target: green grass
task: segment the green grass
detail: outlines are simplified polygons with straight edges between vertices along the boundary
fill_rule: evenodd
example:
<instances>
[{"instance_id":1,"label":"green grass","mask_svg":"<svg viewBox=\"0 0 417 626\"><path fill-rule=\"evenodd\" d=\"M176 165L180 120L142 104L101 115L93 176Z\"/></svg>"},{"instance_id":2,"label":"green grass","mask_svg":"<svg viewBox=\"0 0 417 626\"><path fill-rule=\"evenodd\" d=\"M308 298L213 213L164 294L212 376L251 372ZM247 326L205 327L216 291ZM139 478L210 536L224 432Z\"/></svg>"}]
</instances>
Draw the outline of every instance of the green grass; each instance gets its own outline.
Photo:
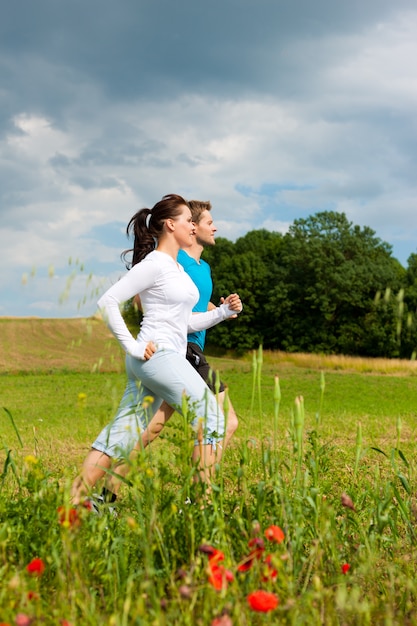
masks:
<instances>
[{"instance_id":1,"label":"green grass","mask_svg":"<svg viewBox=\"0 0 417 626\"><path fill-rule=\"evenodd\" d=\"M115 411L124 387L125 375L116 373L99 374L95 373L58 372L50 374L9 374L0 376L0 393L1 405L10 411L22 437L26 450L34 450L35 446L50 446L52 440L57 442L56 447L66 463L65 443L63 450L59 442L65 442L74 449L81 446L83 451ZM383 447L395 438L397 417L401 417L403 423L402 444L409 450L413 449L417 424L417 383L414 377L325 372L324 376L325 386L321 423L321 433L328 441L341 446L354 445L358 420L362 425L363 438L371 445ZM274 375L279 376L282 397L278 424L280 435L285 437L296 396L303 396L307 426L313 429L320 406L320 372L316 370L264 365L262 369L261 396L256 392L252 415L253 376L251 363L212 359L212 363L222 371L222 376L229 386L231 399L240 419L239 440L246 435L259 439L261 425L265 436L271 431L274 408ZM16 446L16 437L8 416L3 412L1 419L1 440L3 445ZM79 394L85 394L85 399L80 403ZM47 455L47 449L41 447L40 452Z\"/></svg>"},{"instance_id":2,"label":"green grass","mask_svg":"<svg viewBox=\"0 0 417 626\"><path fill-rule=\"evenodd\" d=\"M211 502L204 504L192 478L194 469L189 463L189 438L176 414L159 441L137 459L119 500L119 518L97 517L82 508L79 512L80 524L73 528L58 523L57 506L69 504L69 487L94 437L111 416L124 388L124 374L63 372L0 375L1 421L0 561L0 621L14 625L18 612L29 616L32 624L56 625L65 619L73 625L209 625L224 612L224 625L293 624L417 624L415 460L414 448L417 395L415 374L392 375L329 370L324 373L310 365L302 367L264 357L263 364L247 359L211 358L230 388L231 399L240 419L240 429L219 470ZM199 547L208 544L224 552L224 567L233 573L233 579L220 590L213 589L208 576L209 555ZM281 602L272 614L255 612L248 606L247 595L259 588L276 594ZM250 551L249 540L263 538L265 550L246 573L237 568ZM39 578L29 575L25 568L34 556L44 559L45 571ZM284 529L283 543L268 542L263 533L272 524ZM344 492L352 498L354 510L342 504ZM281 398L278 404L275 376L279 377ZM350 569L344 576L340 567L348 562ZM190 492L192 505L183 504Z\"/></svg>"}]
</instances>

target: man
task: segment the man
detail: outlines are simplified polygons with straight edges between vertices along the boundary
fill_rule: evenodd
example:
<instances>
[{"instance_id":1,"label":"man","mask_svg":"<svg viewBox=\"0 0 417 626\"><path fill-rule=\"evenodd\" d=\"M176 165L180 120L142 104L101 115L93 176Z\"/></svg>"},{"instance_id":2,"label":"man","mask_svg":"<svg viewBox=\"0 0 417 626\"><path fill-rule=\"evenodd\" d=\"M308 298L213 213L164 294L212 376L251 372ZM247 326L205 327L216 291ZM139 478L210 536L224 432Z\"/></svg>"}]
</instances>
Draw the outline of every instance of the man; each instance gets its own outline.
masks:
<instances>
[{"instance_id":1,"label":"man","mask_svg":"<svg viewBox=\"0 0 417 626\"><path fill-rule=\"evenodd\" d=\"M201 257L204 247L216 245L214 236L217 231L210 212L212 207L209 201L188 200L195 228L195 235L190 247L180 250L177 259L196 285L201 296L192 311L197 312L203 312L216 307L210 300L212 295L213 286L210 267ZM215 374L212 370L203 353L205 345L206 330L188 334L187 351L186 357L214 393L218 393L218 400L223 411L226 390L224 384L220 381L216 381ZM164 401L160 408L149 423L136 448L140 449L146 446L158 436L165 424L174 412ZM229 397L225 436L222 447L226 448L238 426L238 419ZM222 303L228 301L229 296L221 299ZM137 297L136 304L140 309L140 301Z\"/></svg>"},{"instance_id":2,"label":"man","mask_svg":"<svg viewBox=\"0 0 417 626\"><path fill-rule=\"evenodd\" d=\"M184 268L198 288L200 294L200 298L193 310L197 312L203 312L215 307L210 301L213 287L210 267L201 257L205 247L216 245L214 236L217 231L210 212L212 207L210 202L192 200L188 202L195 227L195 234L191 247L179 251L178 261ZM188 335L187 354L187 359L199 373L211 389L216 393L215 377L203 353L206 339L206 331L200 331ZM238 420L234 409L229 399L229 404L224 447L226 447L238 426ZM219 403L223 409L225 394L225 385L220 381L219 394Z\"/></svg>"}]
</instances>

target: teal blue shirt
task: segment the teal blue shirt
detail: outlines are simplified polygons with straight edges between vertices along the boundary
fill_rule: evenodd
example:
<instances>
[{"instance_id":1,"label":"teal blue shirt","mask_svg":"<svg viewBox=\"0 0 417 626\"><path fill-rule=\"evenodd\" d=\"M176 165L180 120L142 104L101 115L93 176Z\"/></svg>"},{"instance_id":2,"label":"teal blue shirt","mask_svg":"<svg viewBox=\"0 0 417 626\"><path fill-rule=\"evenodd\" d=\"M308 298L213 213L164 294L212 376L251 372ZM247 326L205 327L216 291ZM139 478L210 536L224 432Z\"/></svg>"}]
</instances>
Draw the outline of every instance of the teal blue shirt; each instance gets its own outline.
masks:
<instances>
[{"instance_id":1,"label":"teal blue shirt","mask_svg":"<svg viewBox=\"0 0 417 626\"><path fill-rule=\"evenodd\" d=\"M198 262L181 249L178 254L177 260L183 267L185 271L191 278L197 287L200 295L199 299L193 309L194 312L206 312L212 295L213 286L210 266L202 259ZM204 350L206 335L206 330L190 333L187 338L188 342L196 343L202 351Z\"/></svg>"}]
</instances>

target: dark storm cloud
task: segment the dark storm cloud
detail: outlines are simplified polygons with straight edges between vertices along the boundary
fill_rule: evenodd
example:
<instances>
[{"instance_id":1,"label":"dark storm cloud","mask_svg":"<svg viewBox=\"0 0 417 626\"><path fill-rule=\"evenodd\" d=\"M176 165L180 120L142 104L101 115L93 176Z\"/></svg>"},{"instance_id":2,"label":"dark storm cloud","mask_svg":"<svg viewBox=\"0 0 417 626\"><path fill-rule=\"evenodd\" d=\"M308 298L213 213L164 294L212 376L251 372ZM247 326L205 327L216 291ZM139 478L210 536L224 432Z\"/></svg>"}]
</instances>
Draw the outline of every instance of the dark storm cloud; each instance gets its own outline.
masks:
<instances>
[{"instance_id":1,"label":"dark storm cloud","mask_svg":"<svg viewBox=\"0 0 417 626\"><path fill-rule=\"evenodd\" d=\"M304 81L310 82L305 64L313 66L322 60L310 49L309 57L305 56L304 45L328 35L347 34L388 18L392 12L414 7L414 2L403 0L393 3L386 0L339 2L333 0L286 2L275 0L215 0L209 3L191 0L177 2L154 0L124 0L117 2L106 0L71 1L41 0L34 2L15 0L3 12L0 28L0 51L10 61L2 66L5 90L12 88L22 101L25 94L30 93L33 106L47 103L55 109L64 107L78 81L93 80L114 99L159 97L169 99L183 89L207 92L218 91L236 96L240 92L264 91L291 95L303 89ZM39 68L35 76L28 72L32 66ZM47 62L42 76L42 59ZM6 110L12 108L6 97ZM56 92L51 87L53 82L57 85Z\"/></svg>"}]
</instances>

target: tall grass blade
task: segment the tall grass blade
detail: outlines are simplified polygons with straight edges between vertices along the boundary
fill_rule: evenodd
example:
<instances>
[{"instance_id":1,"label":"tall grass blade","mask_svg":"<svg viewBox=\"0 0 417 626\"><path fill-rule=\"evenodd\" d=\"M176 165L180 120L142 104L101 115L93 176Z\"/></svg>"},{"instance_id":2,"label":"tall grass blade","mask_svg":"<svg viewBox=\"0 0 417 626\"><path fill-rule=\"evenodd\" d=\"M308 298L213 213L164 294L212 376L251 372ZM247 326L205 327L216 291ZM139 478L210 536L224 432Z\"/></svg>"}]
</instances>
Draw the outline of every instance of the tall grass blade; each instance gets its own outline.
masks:
<instances>
[{"instance_id":1,"label":"tall grass blade","mask_svg":"<svg viewBox=\"0 0 417 626\"><path fill-rule=\"evenodd\" d=\"M22 448L23 448L23 443L16 425L12 415L10 411L5 407L3 407L4 410L9 417L16 434L19 442Z\"/></svg>"},{"instance_id":2,"label":"tall grass blade","mask_svg":"<svg viewBox=\"0 0 417 626\"><path fill-rule=\"evenodd\" d=\"M252 392L251 399L250 412L252 416L253 414L256 389L257 377L257 357L256 352L254 349L252 352Z\"/></svg>"},{"instance_id":3,"label":"tall grass blade","mask_svg":"<svg viewBox=\"0 0 417 626\"><path fill-rule=\"evenodd\" d=\"M2 475L1 474L0 480L1 484L3 484L7 474L9 468L9 466L12 471L20 487L21 483L15 464L11 455L11 450L7 449L5 462L4 463Z\"/></svg>"},{"instance_id":4,"label":"tall grass blade","mask_svg":"<svg viewBox=\"0 0 417 626\"><path fill-rule=\"evenodd\" d=\"M354 476L358 475L357 474L360 461L362 452L362 429L361 422L358 422L357 425L356 446L355 462L354 471Z\"/></svg>"},{"instance_id":5,"label":"tall grass blade","mask_svg":"<svg viewBox=\"0 0 417 626\"><path fill-rule=\"evenodd\" d=\"M278 434L278 424L279 412L281 397L281 392L279 380L279 376L275 376L274 381L274 452L277 448Z\"/></svg>"},{"instance_id":6,"label":"tall grass blade","mask_svg":"<svg viewBox=\"0 0 417 626\"><path fill-rule=\"evenodd\" d=\"M388 458L388 455L382 450L376 447L372 446L371 445L370 449L376 451L381 454Z\"/></svg>"},{"instance_id":7,"label":"tall grass blade","mask_svg":"<svg viewBox=\"0 0 417 626\"><path fill-rule=\"evenodd\" d=\"M324 398L325 386L325 376L323 371L321 371L320 376L320 394L319 409L317 414L316 415L316 422L318 426L320 425Z\"/></svg>"},{"instance_id":8,"label":"tall grass blade","mask_svg":"<svg viewBox=\"0 0 417 626\"><path fill-rule=\"evenodd\" d=\"M259 411L260 419L262 416L262 402L261 383L261 379L263 359L263 348L262 344L261 344L258 349L257 360L257 385L259 404Z\"/></svg>"}]
</instances>

